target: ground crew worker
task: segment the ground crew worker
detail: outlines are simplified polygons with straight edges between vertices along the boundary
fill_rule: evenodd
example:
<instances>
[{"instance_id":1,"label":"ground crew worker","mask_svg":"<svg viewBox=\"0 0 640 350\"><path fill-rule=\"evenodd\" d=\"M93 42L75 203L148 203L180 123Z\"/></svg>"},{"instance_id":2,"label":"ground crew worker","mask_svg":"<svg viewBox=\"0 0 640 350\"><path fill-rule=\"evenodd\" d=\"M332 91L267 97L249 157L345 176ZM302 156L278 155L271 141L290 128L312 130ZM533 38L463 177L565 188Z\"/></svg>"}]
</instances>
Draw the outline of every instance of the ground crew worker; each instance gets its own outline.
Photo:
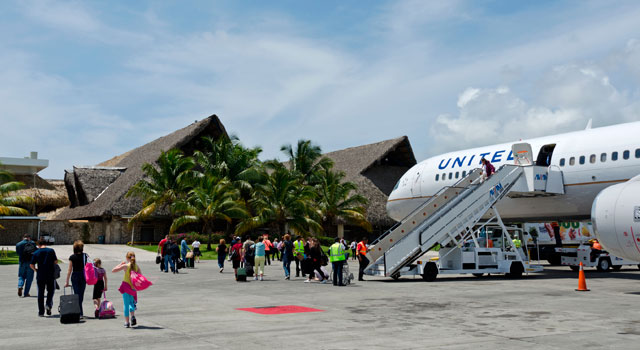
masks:
<instances>
[{"instance_id":1,"label":"ground crew worker","mask_svg":"<svg viewBox=\"0 0 640 350\"><path fill-rule=\"evenodd\" d=\"M592 248L590 253L590 257L592 262L596 261L596 259L602 252L602 247L598 240L593 240L592 244Z\"/></svg>"},{"instance_id":2,"label":"ground crew worker","mask_svg":"<svg viewBox=\"0 0 640 350\"><path fill-rule=\"evenodd\" d=\"M515 236L515 237L512 241L515 248L517 249L521 248L522 244L522 243L518 236Z\"/></svg>"},{"instance_id":3,"label":"ground crew worker","mask_svg":"<svg viewBox=\"0 0 640 350\"><path fill-rule=\"evenodd\" d=\"M295 243L294 241L294 252L296 267L296 277L300 277L301 266L304 259L304 243L301 236L297 235ZM306 274L304 270L302 272L302 277L305 277Z\"/></svg>"},{"instance_id":4,"label":"ground crew worker","mask_svg":"<svg viewBox=\"0 0 640 350\"><path fill-rule=\"evenodd\" d=\"M334 286L343 286L343 265L346 259L346 255L344 245L340 242L340 238L336 238L334 244L330 248L330 253L329 260L332 265L332 272L333 276L332 280Z\"/></svg>"},{"instance_id":5,"label":"ground crew worker","mask_svg":"<svg viewBox=\"0 0 640 350\"><path fill-rule=\"evenodd\" d=\"M363 237L361 242L358 243L357 248L357 254L359 262L359 276L358 280L360 281L364 281L363 277L365 268L369 265L369 261L366 255L368 251L367 242L368 244L368 239L367 237Z\"/></svg>"}]
</instances>

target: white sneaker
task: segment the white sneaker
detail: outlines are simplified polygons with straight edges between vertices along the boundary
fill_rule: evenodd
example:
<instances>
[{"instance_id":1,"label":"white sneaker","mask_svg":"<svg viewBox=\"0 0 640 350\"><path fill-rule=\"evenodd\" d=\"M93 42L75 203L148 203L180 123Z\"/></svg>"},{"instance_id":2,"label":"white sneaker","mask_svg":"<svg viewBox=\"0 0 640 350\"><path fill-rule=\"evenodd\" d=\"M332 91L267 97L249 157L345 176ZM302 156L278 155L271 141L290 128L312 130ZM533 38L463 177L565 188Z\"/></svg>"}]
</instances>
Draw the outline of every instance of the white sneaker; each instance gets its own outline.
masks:
<instances>
[{"instance_id":1,"label":"white sneaker","mask_svg":"<svg viewBox=\"0 0 640 350\"><path fill-rule=\"evenodd\" d=\"M305 283L310 283L310 280L308 279L303 282Z\"/></svg>"},{"instance_id":2,"label":"white sneaker","mask_svg":"<svg viewBox=\"0 0 640 350\"><path fill-rule=\"evenodd\" d=\"M263 281L263 276L260 276L260 281Z\"/></svg>"},{"instance_id":3,"label":"white sneaker","mask_svg":"<svg viewBox=\"0 0 640 350\"><path fill-rule=\"evenodd\" d=\"M322 284L326 284L327 283L327 279L325 279L321 281Z\"/></svg>"},{"instance_id":4,"label":"white sneaker","mask_svg":"<svg viewBox=\"0 0 640 350\"><path fill-rule=\"evenodd\" d=\"M258 279L257 275L256 277L255 275L254 280L257 281Z\"/></svg>"}]
</instances>

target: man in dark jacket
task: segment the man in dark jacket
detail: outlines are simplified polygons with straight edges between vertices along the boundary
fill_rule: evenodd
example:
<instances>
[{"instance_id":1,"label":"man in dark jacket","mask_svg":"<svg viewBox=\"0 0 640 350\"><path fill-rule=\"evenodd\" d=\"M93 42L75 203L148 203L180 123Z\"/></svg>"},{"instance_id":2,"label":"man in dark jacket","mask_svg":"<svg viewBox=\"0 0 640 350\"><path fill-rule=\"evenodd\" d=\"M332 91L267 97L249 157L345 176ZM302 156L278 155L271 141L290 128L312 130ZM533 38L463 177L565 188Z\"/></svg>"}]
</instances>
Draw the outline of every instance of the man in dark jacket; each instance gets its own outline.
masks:
<instances>
[{"instance_id":1,"label":"man in dark jacket","mask_svg":"<svg viewBox=\"0 0 640 350\"><path fill-rule=\"evenodd\" d=\"M46 304L46 311L47 315L51 315L51 310L53 306L53 299L55 288L55 266L58 264L56 255L54 250L46 247L47 242L42 239L38 243L39 249L33 253L32 260L30 264L30 268L37 273L36 277L38 289L38 316L43 317L45 312L45 287L47 291Z\"/></svg>"},{"instance_id":2,"label":"man in dark jacket","mask_svg":"<svg viewBox=\"0 0 640 350\"><path fill-rule=\"evenodd\" d=\"M172 271L174 274L178 273L178 263L181 255L180 246L174 241L172 241L171 244L170 248L171 262L171 267Z\"/></svg>"},{"instance_id":3,"label":"man in dark jacket","mask_svg":"<svg viewBox=\"0 0 640 350\"><path fill-rule=\"evenodd\" d=\"M162 251L162 255L164 263L164 272L167 273L169 272L169 265L171 265L171 270L174 271L175 267L173 261L171 257L170 250L172 245L172 241L170 239L166 239Z\"/></svg>"},{"instance_id":4,"label":"man in dark jacket","mask_svg":"<svg viewBox=\"0 0 640 350\"><path fill-rule=\"evenodd\" d=\"M20 298L23 294L23 287L24 289L24 297L30 297L29 291L34 277L34 273L30 266L32 255L38 249L29 235L24 235L23 240L16 244L16 251L19 260L18 283L18 295Z\"/></svg>"}]
</instances>

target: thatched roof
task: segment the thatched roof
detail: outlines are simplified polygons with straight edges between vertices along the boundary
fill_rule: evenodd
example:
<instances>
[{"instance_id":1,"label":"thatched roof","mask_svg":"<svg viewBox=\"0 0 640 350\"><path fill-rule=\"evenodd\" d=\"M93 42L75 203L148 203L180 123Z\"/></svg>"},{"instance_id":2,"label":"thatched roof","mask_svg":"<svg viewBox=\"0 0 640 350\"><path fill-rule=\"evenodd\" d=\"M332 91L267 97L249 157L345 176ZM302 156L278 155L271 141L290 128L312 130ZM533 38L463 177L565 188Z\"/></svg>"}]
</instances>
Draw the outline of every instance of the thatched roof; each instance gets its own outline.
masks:
<instances>
[{"instance_id":1,"label":"thatched roof","mask_svg":"<svg viewBox=\"0 0 640 350\"><path fill-rule=\"evenodd\" d=\"M388 197L399 178L411 167L417 163L407 136L398 138L367 145L345 149L323 154L334 161L334 169L345 172L345 180L355 183L358 187L358 192L369 200L367 214L369 221L378 226L392 225L395 221L388 216L386 210L386 204Z\"/></svg>"},{"instance_id":2,"label":"thatched roof","mask_svg":"<svg viewBox=\"0 0 640 350\"><path fill-rule=\"evenodd\" d=\"M103 217L134 215L141 207L141 200L133 197L125 198L126 193L136 183L143 178L144 174L141 168L144 163L152 163L156 162L162 151L167 151L174 148L178 148L190 155L195 149L200 148L201 138L205 136L219 137L226 134L226 130L216 115L211 116L137 148L115 157L92 168L74 168L73 175L65 174L65 183L69 192L75 193L78 203L77 207L65 209L54 218L60 220L98 218ZM88 203L83 205L83 198Z\"/></svg>"},{"instance_id":3,"label":"thatched roof","mask_svg":"<svg viewBox=\"0 0 640 350\"><path fill-rule=\"evenodd\" d=\"M21 195L28 196L34 199L37 213L44 211L48 211L67 206L70 204L62 180L46 180L37 175L15 175L13 180L22 182L26 185L24 188L18 191L13 192L9 195Z\"/></svg>"}]
</instances>

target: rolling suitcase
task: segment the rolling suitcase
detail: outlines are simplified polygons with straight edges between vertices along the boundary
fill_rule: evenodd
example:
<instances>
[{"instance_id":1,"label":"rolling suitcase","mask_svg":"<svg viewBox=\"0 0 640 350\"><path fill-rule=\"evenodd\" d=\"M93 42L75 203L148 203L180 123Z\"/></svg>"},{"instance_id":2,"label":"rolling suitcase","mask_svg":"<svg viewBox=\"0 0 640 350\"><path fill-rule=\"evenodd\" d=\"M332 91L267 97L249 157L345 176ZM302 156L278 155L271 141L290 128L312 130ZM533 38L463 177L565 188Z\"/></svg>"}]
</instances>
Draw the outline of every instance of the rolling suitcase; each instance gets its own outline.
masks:
<instances>
[{"instance_id":1,"label":"rolling suitcase","mask_svg":"<svg viewBox=\"0 0 640 350\"><path fill-rule=\"evenodd\" d=\"M64 295L60 296L60 302L58 310L60 315L60 322L64 324L69 323L79 323L80 317L80 307L79 296L75 294L66 295L66 288L63 288Z\"/></svg>"},{"instance_id":2,"label":"rolling suitcase","mask_svg":"<svg viewBox=\"0 0 640 350\"><path fill-rule=\"evenodd\" d=\"M245 268L238 268L237 271L236 281L240 281L245 282L247 281L247 274Z\"/></svg>"},{"instance_id":3,"label":"rolling suitcase","mask_svg":"<svg viewBox=\"0 0 640 350\"><path fill-rule=\"evenodd\" d=\"M351 274L349 270L348 263L345 261L343 265L342 276L342 285L344 286L348 286L354 278L353 274Z\"/></svg>"},{"instance_id":4,"label":"rolling suitcase","mask_svg":"<svg viewBox=\"0 0 640 350\"><path fill-rule=\"evenodd\" d=\"M246 265L245 268L246 273L247 277L254 277L254 271L253 266L249 265Z\"/></svg>"}]
</instances>

